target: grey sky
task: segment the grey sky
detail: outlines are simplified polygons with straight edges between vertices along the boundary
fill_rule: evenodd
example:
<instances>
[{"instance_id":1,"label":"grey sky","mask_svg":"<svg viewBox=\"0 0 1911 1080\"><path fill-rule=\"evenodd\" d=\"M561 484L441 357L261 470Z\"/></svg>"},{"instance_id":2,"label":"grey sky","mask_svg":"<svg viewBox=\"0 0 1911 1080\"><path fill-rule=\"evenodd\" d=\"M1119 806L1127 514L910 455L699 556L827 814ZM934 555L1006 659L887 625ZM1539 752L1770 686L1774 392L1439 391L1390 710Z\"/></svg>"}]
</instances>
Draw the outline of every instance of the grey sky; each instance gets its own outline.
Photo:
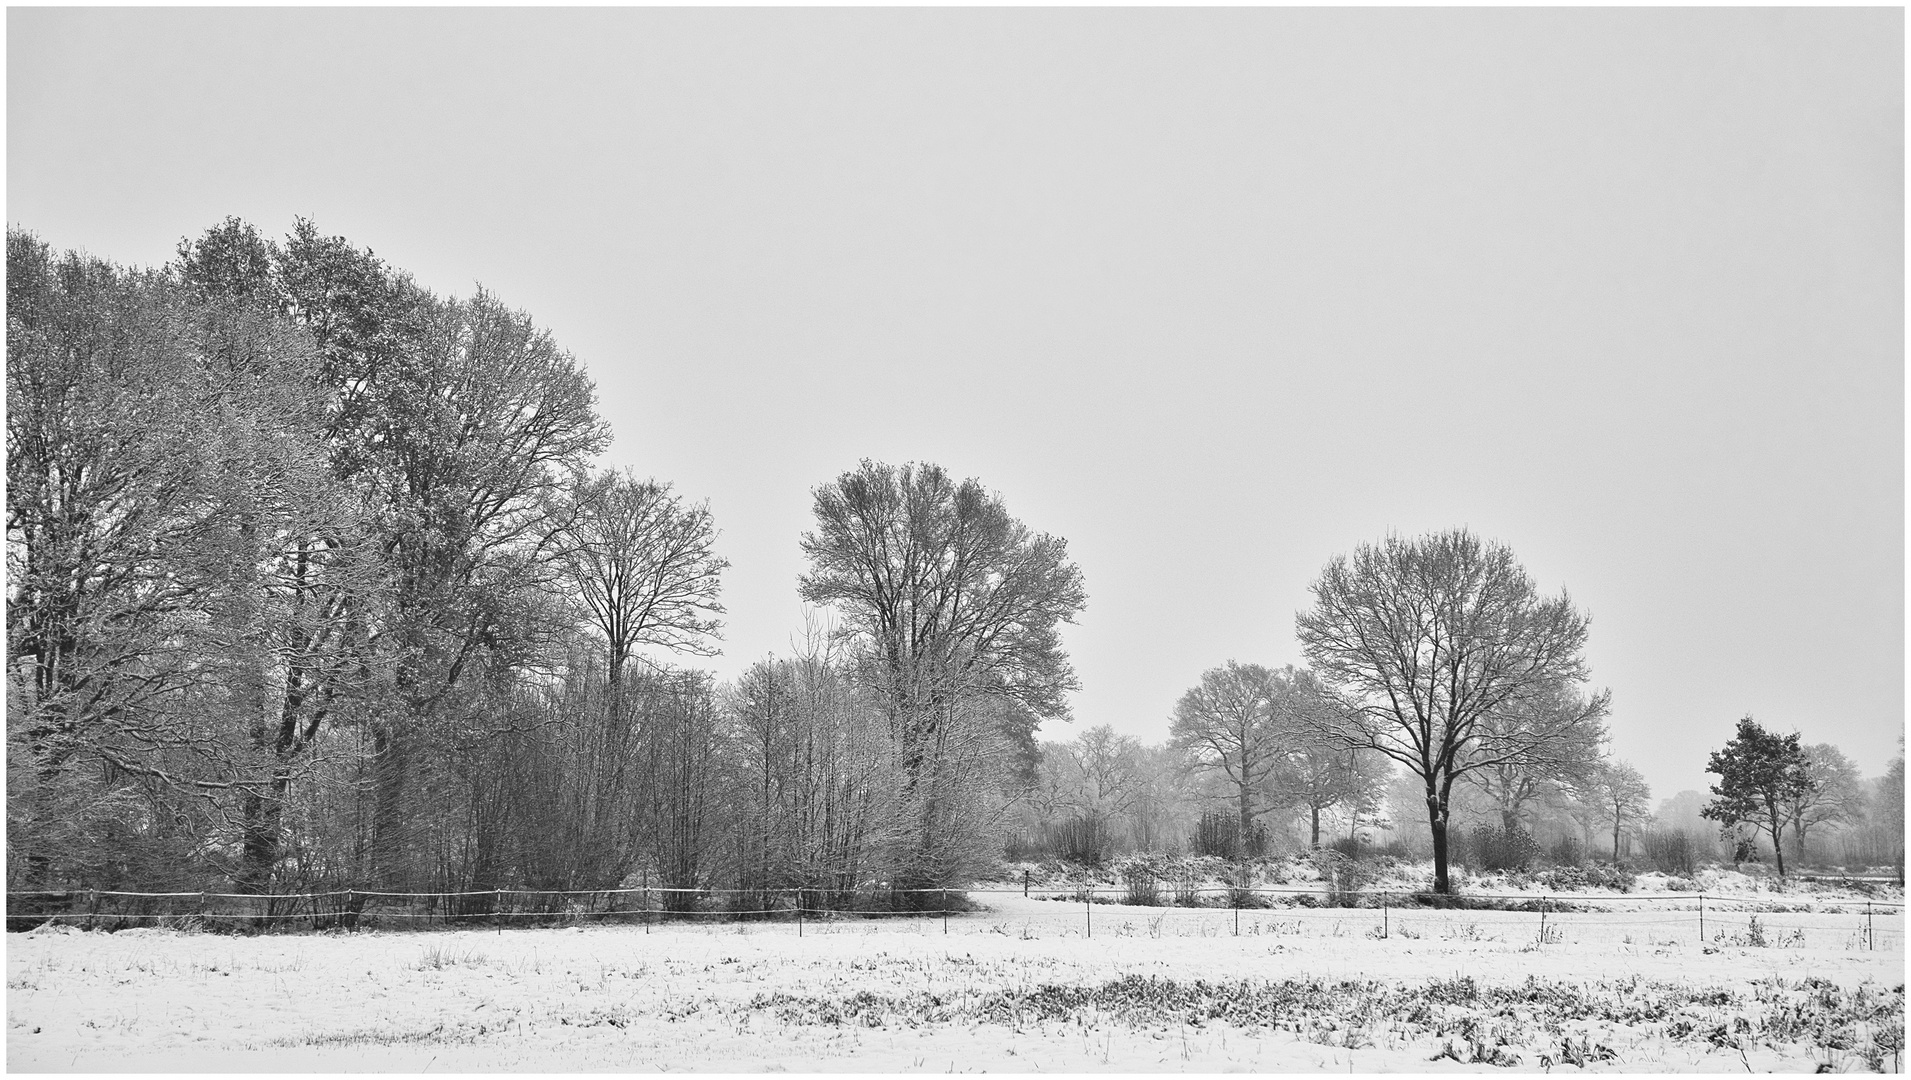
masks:
<instances>
[{"instance_id":1,"label":"grey sky","mask_svg":"<svg viewBox=\"0 0 1911 1080\"><path fill-rule=\"evenodd\" d=\"M811 489L866 457L932 460L995 487L1030 526L1066 536L1087 578L1091 606L1066 639L1083 684L1075 714L1156 743L1178 694L1223 660L1300 663L1293 618L1326 560L1385 534L1465 525L1511 545L1548 592L1564 586L1592 616L1595 683L1614 690L1614 745L1664 796L1704 785L1703 763L1742 713L1844 748L1872 776L1896 753L1904 702L1903 12L1897 9L1471 10L203 10L8 9L7 216L53 244L147 265L230 213L281 236L301 213L450 293L482 283L553 330L589 366L618 439L610 457L710 502L724 533L730 630L720 675L787 643L803 621L794 590Z\"/></svg>"}]
</instances>

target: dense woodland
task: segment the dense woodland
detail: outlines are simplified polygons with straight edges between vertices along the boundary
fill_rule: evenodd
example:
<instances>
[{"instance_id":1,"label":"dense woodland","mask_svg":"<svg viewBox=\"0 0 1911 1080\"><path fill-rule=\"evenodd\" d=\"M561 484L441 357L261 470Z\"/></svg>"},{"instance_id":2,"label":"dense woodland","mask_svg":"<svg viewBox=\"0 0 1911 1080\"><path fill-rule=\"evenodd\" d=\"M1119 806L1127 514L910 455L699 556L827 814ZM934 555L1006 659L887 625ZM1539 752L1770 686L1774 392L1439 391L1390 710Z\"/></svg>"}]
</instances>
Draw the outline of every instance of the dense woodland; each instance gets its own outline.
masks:
<instances>
[{"instance_id":1,"label":"dense woodland","mask_svg":"<svg viewBox=\"0 0 1911 1080\"><path fill-rule=\"evenodd\" d=\"M1323 569L1297 627L1309 668L1221 663L1173 704L1169 741L1154 747L1088 724L1067 741L1037 742L1041 721L1065 718L1075 679L1057 633L1088 601L1064 542L1018 522L997 493L931 465L866 462L816 487L799 593L817 615L803 648L718 685L696 662L721 649L723 569L713 515L667 482L596 466L610 440L583 366L528 317L487 293L441 298L362 248L302 221L276 242L234 219L181 243L176 261L158 270L119 267L9 230L7 255L8 887L242 891L600 889L632 884L805 892L813 906L968 883L1006 858L1101 862L1123 852L1189 852L1237 859L1326 845L1436 860L1436 888L1448 889L1447 864L1746 859L1775 837L1793 862L1902 864L1902 760L1869 782L1834 746L1792 746L1782 808L1762 818L1728 790L1653 802L1636 769L1604 753L1608 695L1590 691L1581 655L1588 622L1562 595L1541 597L1507 550L1461 532L1364 546Z\"/></svg>"}]
</instances>

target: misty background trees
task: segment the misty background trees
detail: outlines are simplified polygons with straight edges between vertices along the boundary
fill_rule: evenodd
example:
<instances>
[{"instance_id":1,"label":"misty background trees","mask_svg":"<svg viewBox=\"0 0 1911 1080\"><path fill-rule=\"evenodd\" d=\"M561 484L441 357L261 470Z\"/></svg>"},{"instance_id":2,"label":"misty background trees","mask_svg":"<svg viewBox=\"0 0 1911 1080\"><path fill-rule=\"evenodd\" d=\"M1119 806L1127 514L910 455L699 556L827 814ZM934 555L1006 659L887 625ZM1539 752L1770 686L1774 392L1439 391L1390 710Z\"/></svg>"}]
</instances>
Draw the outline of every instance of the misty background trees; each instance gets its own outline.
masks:
<instances>
[{"instance_id":1,"label":"misty background trees","mask_svg":"<svg viewBox=\"0 0 1911 1080\"><path fill-rule=\"evenodd\" d=\"M438 297L369 252L301 220L279 241L231 218L180 245L176 261L158 270L123 268L8 231L8 887L285 892L340 888L465 892L463 912L483 914L498 889L727 888L746 911L768 894L801 893L806 907L845 906L874 892L959 887L1019 857L1099 864L1123 852L1189 852L1237 860L1321 847L1434 860L1436 888L1450 888L1449 867L1604 859L1672 867L1757 854L1757 842L1721 842L1754 821L1792 863L1903 863L1903 757L1870 781L1832 745L1797 744L1793 783L1719 809L1690 792L1654 804L1637 770L1605 751L1609 695L1586 688L1586 619L1564 596L1542 597L1508 550L1459 531L1361 546L1327 565L1298 624L1307 668L1217 659L1164 714L1169 736L1152 746L1089 718L1062 725L1075 677L1059 635L1088 601L1065 541L1022 523L999 492L930 463L864 463L816 486L798 593L815 617L791 655L763 657L725 684L694 665L721 650L723 559L715 516L668 481L595 465L610 439L583 366L526 314L490 294Z\"/></svg>"}]
</instances>

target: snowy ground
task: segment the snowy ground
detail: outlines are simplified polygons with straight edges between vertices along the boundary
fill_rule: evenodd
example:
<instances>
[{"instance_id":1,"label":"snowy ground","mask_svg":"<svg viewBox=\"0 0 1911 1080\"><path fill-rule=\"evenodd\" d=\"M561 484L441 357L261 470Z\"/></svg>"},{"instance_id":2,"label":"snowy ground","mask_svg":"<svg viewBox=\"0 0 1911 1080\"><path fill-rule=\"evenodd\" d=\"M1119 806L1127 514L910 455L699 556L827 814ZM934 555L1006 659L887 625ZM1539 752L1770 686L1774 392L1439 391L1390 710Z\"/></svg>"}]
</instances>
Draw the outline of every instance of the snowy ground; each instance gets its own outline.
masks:
<instances>
[{"instance_id":1,"label":"snowy ground","mask_svg":"<svg viewBox=\"0 0 1911 1080\"><path fill-rule=\"evenodd\" d=\"M1546 915L1522 912L1397 910L1376 910L1298 909L1240 912L1212 909L1140 908L993 895L986 911L950 917L828 922L727 924L372 933L243 937L151 930L99 933L37 931L7 936L7 1068L32 1071L681 1070L726 1071L1478 1071L1486 1065L1648 1071L1896 1067L1903 1044L1903 916L1873 916L1877 949L1867 949L1864 914L1840 911L1708 912L1703 943L1694 910L1667 908Z\"/></svg>"}]
</instances>

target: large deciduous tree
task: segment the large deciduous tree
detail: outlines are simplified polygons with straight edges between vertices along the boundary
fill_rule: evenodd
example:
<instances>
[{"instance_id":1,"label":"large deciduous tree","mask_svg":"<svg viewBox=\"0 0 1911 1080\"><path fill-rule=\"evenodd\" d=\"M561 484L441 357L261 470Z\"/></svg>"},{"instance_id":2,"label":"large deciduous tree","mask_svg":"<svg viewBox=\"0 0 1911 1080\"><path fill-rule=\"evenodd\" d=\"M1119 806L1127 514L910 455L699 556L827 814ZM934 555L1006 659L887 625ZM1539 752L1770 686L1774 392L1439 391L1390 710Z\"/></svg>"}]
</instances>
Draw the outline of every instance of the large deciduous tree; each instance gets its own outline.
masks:
<instances>
[{"instance_id":1,"label":"large deciduous tree","mask_svg":"<svg viewBox=\"0 0 1911 1080\"><path fill-rule=\"evenodd\" d=\"M1463 528L1412 539L1393 536L1331 561L1313 585L1314 607L1298 616L1298 635L1314 668L1350 707L1321 714L1317 727L1344 745L1374 750L1405 766L1421 782L1434 849L1436 891L1449 893L1448 823L1453 784L1468 773L1505 763L1537 761L1560 752L1564 744L1589 737L1594 717L1586 715L1537 726L1505 723L1544 695L1584 683L1588 673L1582 654L1590 622L1563 594L1545 598L1506 546L1483 541Z\"/></svg>"},{"instance_id":2,"label":"large deciduous tree","mask_svg":"<svg viewBox=\"0 0 1911 1080\"><path fill-rule=\"evenodd\" d=\"M983 721L991 712L974 708L979 698L1007 698L1040 717L1065 716L1064 693L1077 685L1057 632L1087 601L1081 578L1060 537L1035 533L1010 514L1002 499L973 478L957 482L940 466L916 463L894 466L867 460L814 491L815 527L800 538L810 568L798 581L803 600L836 608L842 615L841 630L861 647L870 683L882 698L902 764L906 801L916 808L923 831L919 866L899 871L899 880L927 886L950 868L941 831L949 792L940 771L972 740L956 726Z\"/></svg>"},{"instance_id":3,"label":"large deciduous tree","mask_svg":"<svg viewBox=\"0 0 1911 1080\"><path fill-rule=\"evenodd\" d=\"M1796 732L1783 736L1767 731L1749 715L1739 719L1735 736L1711 755L1706 770L1721 778L1709 788L1714 797L1701 811L1703 817L1720 822L1722 833L1734 832L1741 823L1764 829L1771 839L1780 877L1786 876L1781 839L1787 808L1808 791L1812 783L1810 763Z\"/></svg>"},{"instance_id":4,"label":"large deciduous tree","mask_svg":"<svg viewBox=\"0 0 1911 1080\"><path fill-rule=\"evenodd\" d=\"M592 387L578 363L525 316L482 292L469 301L433 302L431 328L406 367L381 373L366 416L378 426L366 472L376 493L386 560L393 585L386 632L395 646L393 689L399 705L391 719L373 728L379 754L373 853L379 877L394 875L405 830L400 799L421 740L442 716L441 708L485 657L542 631L528 593L549 576L554 548L543 525L545 512L570 471L607 442L607 431L594 411Z\"/></svg>"},{"instance_id":5,"label":"large deciduous tree","mask_svg":"<svg viewBox=\"0 0 1911 1080\"><path fill-rule=\"evenodd\" d=\"M542 329L483 290L467 300L437 298L373 255L300 219L284 244L260 247L230 220L181 252L188 280L237 295L272 294L281 314L308 331L319 352L310 375L323 403L323 437L333 474L363 501L383 587L352 614L368 670L378 671L389 700L366 710L375 757L371 855L373 879L397 884L407 816L402 801L420 753L444 723L467 726L485 711L449 707L491 658L524 655L555 635L560 618L546 596L556 548L547 515L567 481L609 437L594 409L593 390L580 365Z\"/></svg>"}]
</instances>

